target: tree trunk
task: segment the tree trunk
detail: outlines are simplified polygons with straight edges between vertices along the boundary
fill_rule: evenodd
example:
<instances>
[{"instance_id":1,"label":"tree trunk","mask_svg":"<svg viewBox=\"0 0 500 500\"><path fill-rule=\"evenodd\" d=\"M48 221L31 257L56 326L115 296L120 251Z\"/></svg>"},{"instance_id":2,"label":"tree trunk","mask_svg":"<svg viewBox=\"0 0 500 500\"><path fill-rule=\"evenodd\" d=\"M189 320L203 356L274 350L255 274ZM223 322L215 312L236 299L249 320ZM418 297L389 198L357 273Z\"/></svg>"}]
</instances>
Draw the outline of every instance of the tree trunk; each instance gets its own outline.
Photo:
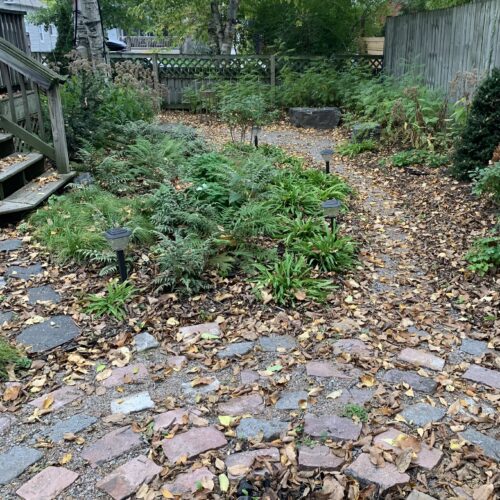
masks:
<instances>
[{"instance_id":1,"label":"tree trunk","mask_svg":"<svg viewBox=\"0 0 500 500\"><path fill-rule=\"evenodd\" d=\"M220 13L219 2L216 0L210 2L211 12L211 16L212 20L210 29L210 33L213 39L218 54L230 54L234 41L237 14L239 8L240 0L229 0L227 10L226 20Z\"/></svg>"},{"instance_id":2,"label":"tree trunk","mask_svg":"<svg viewBox=\"0 0 500 500\"><path fill-rule=\"evenodd\" d=\"M94 68L101 66L106 64L106 56L103 31L98 0L76 0L77 9L75 10L77 17L76 36L77 46L81 52L83 47L87 51L87 56L91 62Z\"/></svg>"}]
</instances>

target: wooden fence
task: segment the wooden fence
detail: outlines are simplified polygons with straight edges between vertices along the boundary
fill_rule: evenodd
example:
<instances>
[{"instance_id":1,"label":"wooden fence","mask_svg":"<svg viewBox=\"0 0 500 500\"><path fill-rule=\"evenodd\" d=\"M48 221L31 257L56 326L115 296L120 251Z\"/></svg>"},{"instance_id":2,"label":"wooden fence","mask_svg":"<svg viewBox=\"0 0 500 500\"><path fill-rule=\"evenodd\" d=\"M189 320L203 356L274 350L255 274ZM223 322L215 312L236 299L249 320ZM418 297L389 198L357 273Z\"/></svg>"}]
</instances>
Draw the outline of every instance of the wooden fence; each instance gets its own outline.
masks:
<instances>
[{"instance_id":1,"label":"wooden fence","mask_svg":"<svg viewBox=\"0 0 500 500\"><path fill-rule=\"evenodd\" d=\"M186 107L186 101L184 95L187 89L206 87L216 79L234 79L250 72L257 74L272 85L279 83L280 76L285 67L300 72L311 66L322 62L338 67L368 65L374 73L378 73L382 70L383 62L383 56L375 55L338 55L329 59L314 57L293 57L246 55L230 56L178 55L156 53L132 52L110 53L111 64L131 60L152 70L155 83L159 88L166 106L176 108Z\"/></svg>"},{"instance_id":2,"label":"wooden fence","mask_svg":"<svg viewBox=\"0 0 500 500\"><path fill-rule=\"evenodd\" d=\"M410 71L414 71L423 76L427 85L445 90L455 97L460 97L472 90L470 86L485 76L495 67L500 67L500 0L489 0L475 2L459 7L388 18L386 26L384 56L384 71L398 77Z\"/></svg>"}]
</instances>

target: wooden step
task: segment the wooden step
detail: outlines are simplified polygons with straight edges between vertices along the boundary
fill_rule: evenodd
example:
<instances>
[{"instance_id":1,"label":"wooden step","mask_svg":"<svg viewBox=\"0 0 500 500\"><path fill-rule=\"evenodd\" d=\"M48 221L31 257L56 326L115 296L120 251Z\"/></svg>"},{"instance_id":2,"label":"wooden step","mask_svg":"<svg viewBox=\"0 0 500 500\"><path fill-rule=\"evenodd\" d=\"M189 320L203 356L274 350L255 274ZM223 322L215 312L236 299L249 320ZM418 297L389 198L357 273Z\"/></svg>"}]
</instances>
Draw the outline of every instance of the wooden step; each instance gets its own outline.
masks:
<instances>
[{"instance_id":1,"label":"wooden step","mask_svg":"<svg viewBox=\"0 0 500 500\"><path fill-rule=\"evenodd\" d=\"M0 158L4 158L9 155L14 154L15 150L14 138L12 134L8 133L0 133Z\"/></svg>"},{"instance_id":2,"label":"wooden step","mask_svg":"<svg viewBox=\"0 0 500 500\"><path fill-rule=\"evenodd\" d=\"M47 171L41 176L27 184L23 187L0 202L0 215L31 210L40 204L52 194L58 190L71 180L76 174L76 172L71 172L67 174L57 174L53 171Z\"/></svg>"},{"instance_id":3,"label":"wooden step","mask_svg":"<svg viewBox=\"0 0 500 500\"><path fill-rule=\"evenodd\" d=\"M0 133L0 143L6 142L13 139L13 135L8 133Z\"/></svg>"},{"instance_id":4,"label":"wooden step","mask_svg":"<svg viewBox=\"0 0 500 500\"><path fill-rule=\"evenodd\" d=\"M16 153L9 155L2 159L0 159L0 183L15 175L25 170L31 166L38 162L43 161L43 155L39 153L30 153L25 154L21 153ZM27 158L22 161L18 161L13 163L4 169L2 169L1 165L2 161L8 161L12 158L17 158L15 157Z\"/></svg>"}]
</instances>

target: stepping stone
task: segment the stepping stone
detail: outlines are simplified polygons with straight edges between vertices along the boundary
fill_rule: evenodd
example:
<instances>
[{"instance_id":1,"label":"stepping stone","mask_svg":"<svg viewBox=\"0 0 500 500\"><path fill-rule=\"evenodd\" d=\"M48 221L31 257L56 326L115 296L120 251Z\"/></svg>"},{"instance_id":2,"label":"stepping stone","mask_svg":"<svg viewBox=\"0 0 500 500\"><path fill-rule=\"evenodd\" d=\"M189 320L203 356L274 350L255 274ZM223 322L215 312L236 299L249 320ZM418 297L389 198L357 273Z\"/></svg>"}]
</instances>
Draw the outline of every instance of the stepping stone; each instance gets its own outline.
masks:
<instances>
[{"instance_id":1,"label":"stepping stone","mask_svg":"<svg viewBox=\"0 0 500 500\"><path fill-rule=\"evenodd\" d=\"M382 449L394 452L398 454L402 451L402 447L398 445L398 440L403 440L402 444L404 445L404 440L407 439L413 440L414 439L396 429L389 429L389 430L374 437L374 445L375 445ZM412 459L412 462L421 467L430 470L438 464L442 457L443 453L439 450L431 447L424 443L420 443L420 451L417 452L417 457Z\"/></svg>"},{"instance_id":2,"label":"stepping stone","mask_svg":"<svg viewBox=\"0 0 500 500\"><path fill-rule=\"evenodd\" d=\"M53 426L46 432L46 436L53 442L59 442L64 439L64 435L70 433L75 434L91 426L97 422L97 418L84 414L76 414L65 420L60 421Z\"/></svg>"},{"instance_id":3,"label":"stepping stone","mask_svg":"<svg viewBox=\"0 0 500 500\"><path fill-rule=\"evenodd\" d=\"M146 366L142 363L137 363L114 369L109 377L103 380L101 384L105 387L109 388L126 384L137 384L149 379L149 374Z\"/></svg>"},{"instance_id":4,"label":"stepping stone","mask_svg":"<svg viewBox=\"0 0 500 500\"><path fill-rule=\"evenodd\" d=\"M267 337L260 337L259 343L261 347L264 352L286 352L294 349L297 345L296 340L292 337L288 335L278 336L274 335Z\"/></svg>"},{"instance_id":5,"label":"stepping stone","mask_svg":"<svg viewBox=\"0 0 500 500\"><path fill-rule=\"evenodd\" d=\"M12 251L18 250L22 245L22 241L19 239L7 239L5 240L1 240L0 243L0 252L3 252L8 253Z\"/></svg>"},{"instance_id":6,"label":"stepping stone","mask_svg":"<svg viewBox=\"0 0 500 500\"><path fill-rule=\"evenodd\" d=\"M246 475L251 469L256 459L261 459L270 462L280 462L280 453L278 449L273 447L271 448L260 449L235 453L228 456L225 462L229 478L235 480L246 476ZM253 472L258 474L258 471L251 471Z\"/></svg>"},{"instance_id":7,"label":"stepping stone","mask_svg":"<svg viewBox=\"0 0 500 500\"><path fill-rule=\"evenodd\" d=\"M160 467L143 455L139 456L125 463L106 476L96 484L97 488L105 492L116 500L120 500L128 498L134 494L142 485L150 482L162 471L162 467Z\"/></svg>"},{"instance_id":8,"label":"stepping stone","mask_svg":"<svg viewBox=\"0 0 500 500\"><path fill-rule=\"evenodd\" d=\"M33 464L42 458L43 454L38 450L22 446L14 446L4 453L0 454L0 484L7 484L17 477Z\"/></svg>"},{"instance_id":9,"label":"stepping stone","mask_svg":"<svg viewBox=\"0 0 500 500\"><path fill-rule=\"evenodd\" d=\"M444 368L445 362L444 360L426 351L410 348L406 348L398 355L398 360L406 362L419 367L422 367L437 371L440 371Z\"/></svg>"},{"instance_id":10,"label":"stepping stone","mask_svg":"<svg viewBox=\"0 0 500 500\"><path fill-rule=\"evenodd\" d=\"M17 495L26 500L51 500L56 498L78 478L79 474L64 467L49 466L37 474L16 491Z\"/></svg>"},{"instance_id":11,"label":"stepping stone","mask_svg":"<svg viewBox=\"0 0 500 500\"><path fill-rule=\"evenodd\" d=\"M335 471L340 469L344 462L343 459L333 454L330 448L326 446L319 445L312 448L303 445L299 450L298 464L300 470L309 470L320 469L326 471Z\"/></svg>"},{"instance_id":12,"label":"stepping stone","mask_svg":"<svg viewBox=\"0 0 500 500\"><path fill-rule=\"evenodd\" d=\"M61 299L59 294L49 285L44 286L28 288L28 303L34 306L38 302L42 302L59 303Z\"/></svg>"},{"instance_id":13,"label":"stepping stone","mask_svg":"<svg viewBox=\"0 0 500 500\"><path fill-rule=\"evenodd\" d=\"M246 354L252 350L254 346L254 342L241 342L235 343L230 344L225 348L221 350L217 353L217 356L222 359L228 358L232 358L238 356L242 356Z\"/></svg>"},{"instance_id":14,"label":"stepping stone","mask_svg":"<svg viewBox=\"0 0 500 500\"><path fill-rule=\"evenodd\" d=\"M264 441L272 441L272 440L280 437L280 435L288 430L288 422L285 422L277 420L268 420L252 418L245 418L247 419L242 419L237 428L237 437L240 439L257 439L262 433Z\"/></svg>"},{"instance_id":15,"label":"stepping stone","mask_svg":"<svg viewBox=\"0 0 500 500\"><path fill-rule=\"evenodd\" d=\"M41 264L34 264L26 267L16 266L9 266L5 273L5 278L11 278L15 279L28 280L35 276L42 275L43 271Z\"/></svg>"},{"instance_id":16,"label":"stepping stone","mask_svg":"<svg viewBox=\"0 0 500 500\"><path fill-rule=\"evenodd\" d=\"M227 402L219 404L218 409L220 415L238 416L248 414L258 414L263 412L265 407L263 397L259 394L255 393L233 398Z\"/></svg>"},{"instance_id":17,"label":"stepping stone","mask_svg":"<svg viewBox=\"0 0 500 500\"><path fill-rule=\"evenodd\" d=\"M379 494L392 487L398 485L403 485L409 482L410 478L408 474L399 472L396 465L386 462L384 467L377 467L371 462L369 453L361 453L356 459L343 473L354 478L363 484L375 484L379 490Z\"/></svg>"},{"instance_id":18,"label":"stepping stone","mask_svg":"<svg viewBox=\"0 0 500 500\"><path fill-rule=\"evenodd\" d=\"M111 402L111 413L114 414L119 413L123 414L127 414L139 412L147 409L151 409L155 407L154 401L152 401L148 392L144 390L144 392L137 393L123 398L117 399Z\"/></svg>"},{"instance_id":19,"label":"stepping stone","mask_svg":"<svg viewBox=\"0 0 500 500\"><path fill-rule=\"evenodd\" d=\"M446 414L446 410L441 408L435 407L426 403L419 403L406 407L401 413L407 422L411 422L415 425L421 427L431 423L440 421Z\"/></svg>"},{"instance_id":20,"label":"stepping stone","mask_svg":"<svg viewBox=\"0 0 500 500\"><path fill-rule=\"evenodd\" d=\"M383 381L390 384L398 384L405 383L412 387L415 390L426 393L433 393L436 388L437 384L434 380L423 377L414 372L410 372L396 369L391 369L384 374L382 378Z\"/></svg>"},{"instance_id":21,"label":"stepping stone","mask_svg":"<svg viewBox=\"0 0 500 500\"><path fill-rule=\"evenodd\" d=\"M187 364L187 360L186 356L167 356L166 363L167 361L167 366L173 368L174 371L179 371Z\"/></svg>"},{"instance_id":22,"label":"stepping stone","mask_svg":"<svg viewBox=\"0 0 500 500\"><path fill-rule=\"evenodd\" d=\"M81 333L78 327L70 316L60 315L52 317L45 321L28 327L21 332L16 339L19 342L31 347L31 353L41 353L66 343L76 338Z\"/></svg>"},{"instance_id":23,"label":"stepping stone","mask_svg":"<svg viewBox=\"0 0 500 500\"><path fill-rule=\"evenodd\" d=\"M135 348L137 352L141 352L156 348L160 345L154 336L146 332L144 332L135 336L134 339Z\"/></svg>"},{"instance_id":24,"label":"stepping stone","mask_svg":"<svg viewBox=\"0 0 500 500\"><path fill-rule=\"evenodd\" d=\"M500 463L500 441L490 437L472 428L470 428L460 434L460 437L465 440L479 447L483 450L484 455Z\"/></svg>"},{"instance_id":25,"label":"stepping stone","mask_svg":"<svg viewBox=\"0 0 500 500\"><path fill-rule=\"evenodd\" d=\"M260 380L262 378L261 377L257 371L253 370L250 370L246 369L248 370L243 370L240 372L240 376L241 382L243 385L252 384Z\"/></svg>"},{"instance_id":26,"label":"stepping stone","mask_svg":"<svg viewBox=\"0 0 500 500\"><path fill-rule=\"evenodd\" d=\"M350 404L355 404L363 406L367 403L372 400L375 391L372 389L366 389L353 388L349 389L343 389L341 396L337 399L338 403L345 405Z\"/></svg>"},{"instance_id":27,"label":"stepping stone","mask_svg":"<svg viewBox=\"0 0 500 500\"><path fill-rule=\"evenodd\" d=\"M461 400L462 407L459 411L459 413L464 414L469 413L473 415L479 415L483 413L487 415L494 416L496 415L496 410L490 406L486 405L485 403L476 401L470 397L466 397Z\"/></svg>"},{"instance_id":28,"label":"stepping stone","mask_svg":"<svg viewBox=\"0 0 500 500\"><path fill-rule=\"evenodd\" d=\"M130 426L126 426L114 430L105 435L98 440L84 448L81 455L84 460L88 461L93 468L99 465L103 464L140 446L143 444L140 434L132 431Z\"/></svg>"},{"instance_id":29,"label":"stepping stone","mask_svg":"<svg viewBox=\"0 0 500 500\"><path fill-rule=\"evenodd\" d=\"M308 399L308 393L305 391L287 391L281 393L281 397L276 404L276 408L280 410L293 410L301 408L301 403L307 403Z\"/></svg>"},{"instance_id":30,"label":"stepping stone","mask_svg":"<svg viewBox=\"0 0 500 500\"><path fill-rule=\"evenodd\" d=\"M209 339L214 337L218 338L221 334L220 329L218 324L214 322L210 323L207 323L183 327L179 328L178 339L180 341L194 341L199 334L203 338Z\"/></svg>"},{"instance_id":31,"label":"stepping stone","mask_svg":"<svg viewBox=\"0 0 500 500\"><path fill-rule=\"evenodd\" d=\"M409 326L407 329L408 333L419 336L420 337L426 338L430 337L430 334L423 330L419 329L414 326Z\"/></svg>"},{"instance_id":32,"label":"stepping stone","mask_svg":"<svg viewBox=\"0 0 500 500\"><path fill-rule=\"evenodd\" d=\"M361 432L362 426L363 425L355 423L350 418L339 417L335 415L318 417L310 414L305 416L304 423L304 433L313 437L329 437L335 440L357 440Z\"/></svg>"},{"instance_id":33,"label":"stepping stone","mask_svg":"<svg viewBox=\"0 0 500 500\"><path fill-rule=\"evenodd\" d=\"M306 364L306 372L308 376L335 378L351 380L358 377L359 373L359 370L355 369L350 365L335 364L331 362L323 361L311 361Z\"/></svg>"},{"instance_id":34,"label":"stepping stone","mask_svg":"<svg viewBox=\"0 0 500 500\"><path fill-rule=\"evenodd\" d=\"M172 494L173 495L178 495L193 494L199 491L199 486L214 480L215 478L214 474L206 467L195 469L191 468L188 472L180 474L176 477L174 481L163 485L162 490ZM167 499L170 496L164 495Z\"/></svg>"},{"instance_id":35,"label":"stepping stone","mask_svg":"<svg viewBox=\"0 0 500 500\"><path fill-rule=\"evenodd\" d=\"M372 347L367 345L362 341L358 339L342 339L337 341L333 345L333 351L335 355L339 355L343 353L354 354L362 356L371 356Z\"/></svg>"},{"instance_id":36,"label":"stepping stone","mask_svg":"<svg viewBox=\"0 0 500 500\"><path fill-rule=\"evenodd\" d=\"M206 394L218 391L220 387L220 383L217 379L213 379L213 381L208 384L198 385L194 387L189 382L185 383L182 383L182 390L186 396L194 396Z\"/></svg>"},{"instance_id":37,"label":"stepping stone","mask_svg":"<svg viewBox=\"0 0 500 500\"><path fill-rule=\"evenodd\" d=\"M424 493L420 492L416 490L413 490L407 498L406 500L436 500L435 497L432 497Z\"/></svg>"},{"instance_id":38,"label":"stepping stone","mask_svg":"<svg viewBox=\"0 0 500 500\"><path fill-rule=\"evenodd\" d=\"M6 286L6 282L4 278L0 276L0 290L4 288Z\"/></svg>"},{"instance_id":39,"label":"stepping stone","mask_svg":"<svg viewBox=\"0 0 500 500\"><path fill-rule=\"evenodd\" d=\"M11 426L13 422L13 418L12 418L9 416L0 416L0 433L3 432L7 431Z\"/></svg>"},{"instance_id":40,"label":"stepping stone","mask_svg":"<svg viewBox=\"0 0 500 500\"><path fill-rule=\"evenodd\" d=\"M153 430L157 431L170 429L169 428L174 425L183 425L188 423L189 419L190 411L183 409L175 409L162 413L158 415L154 418L154 425ZM196 409L192 411L195 415L199 413Z\"/></svg>"},{"instance_id":41,"label":"stepping stone","mask_svg":"<svg viewBox=\"0 0 500 500\"><path fill-rule=\"evenodd\" d=\"M84 396L84 393L74 386L65 386L61 388L34 399L27 404L42 409L48 404L48 401L52 400L53 402L48 406L54 411L58 410L70 403Z\"/></svg>"},{"instance_id":42,"label":"stepping stone","mask_svg":"<svg viewBox=\"0 0 500 500\"><path fill-rule=\"evenodd\" d=\"M470 355L476 356L480 356L488 352L488 346L487 342L473 339L464 338L460 347L460 351Z\"/></svg>"},{"instance_id":43,"label":"stepping stone","mask_svg":"<svg viewBox=\"0 0 500 500\"><path fill-rule=\"evenodd\" d=\"M493 370L481 367L477 365L471 365L468 369L463 375L463 378L492 387L496 389L500 389L500 371Z\"/></svg>"},{"instance_id":44,"label":"stepping stone","mask_svg":"<svg viewBox=\"0 0 500 500\"><path fill-rule=\"evenodd\" d=\"M347 334L357 332L360 328L359 324L355 321L350 319L345 319L338 322L331 323L331 328L337 332L343 334Z\"/></svg>"},{"instance_id":45,"label":"stepping stone","mask_svg":"<svg viewBox=\"0 0 500 500\"><path fill-rule=\"evenodd\" d=\"M173 438L164 440L162 444L163 451L169 462L173 464L178 461L181 457L193 458L207 451L220 448L227 445L227 441L223 433L218 430L214 427L203 427L201 428L193 428L186 432L180 434L176 434Z\"/></svg>"},{"instance_id":46,"label":"stepping stone","mask_svg":"<svg viewBox=\"0 0 500 500\"><path fill-rule=\"evenodd\" d=\"M11 311L8 311L0 313L0 325L10 322L14 317L14 313Z\"/></svg>"}]
</instances>

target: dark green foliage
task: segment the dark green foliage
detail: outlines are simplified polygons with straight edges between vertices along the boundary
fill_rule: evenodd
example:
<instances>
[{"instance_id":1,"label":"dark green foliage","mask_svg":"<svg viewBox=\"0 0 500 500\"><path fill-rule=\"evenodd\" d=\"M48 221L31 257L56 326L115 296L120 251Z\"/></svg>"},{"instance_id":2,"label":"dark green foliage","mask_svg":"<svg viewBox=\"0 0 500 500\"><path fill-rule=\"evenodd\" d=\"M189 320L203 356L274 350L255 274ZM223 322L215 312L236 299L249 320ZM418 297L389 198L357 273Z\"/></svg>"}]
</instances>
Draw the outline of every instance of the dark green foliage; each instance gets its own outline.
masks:
<instances>
[{"instance_id":1,"label":"dark green foliage","mask_svg":"<svg viewBox=\"0 0 500 500\"><path fill-rule=\"evenodd\" d=\"M485 168L492 158L494 150L500 143L500 68L495 68L489 77L483 80L474 97L468 118L466 126L457 142L453 162L452 174L460 179L471 179L476 170Z\"/></svg>"},{"instance_id":2,"label":"dark green foliage","mask_svg":"<svg viewBox=\"0 0 500 500\"><path fill-rule=\"evenodd\" d=\"M25 369L29 368L31 363L29 359L21 355L18 350L13 347L4 340L5 339L0 338L0 378L3 379L7 378L7 371L11 366L15 369Z\"/></svg>"},{"instance_id":3,"label":"dark green foliage","mask_svg":"<svg viewBox=\"0 0 500 500\"><path fill-rule=\"evenodd\" d=\"M337 148L337 152L342 156L348 156L350 159L364 152L371 151L377 151L379 145L373 140L364 140L360 142L348 142L341 144Z\"/></svg>"},{"instance_id":4,"label":"dark green foliage","mask_svg":"<svg viewBox=\"0 0 500 500\"><path fill-rule=\"evenodd\" d=\"M354 418L362 422L366 422L368 419L368 414L365 408L356 404L347 404L344 409L341 415L350 418Z\"/></svg>"},{"instance_id":5,"label":"dark green foliage","mask_svg":"<svg viewBox=\"0 0 500 500\"><path fill-rule=\"evenodd\" d=\"M423 165L436 168L446 165L449 160L448 156L425 150L409 150L405 151L402 151L393 155L390 159L390 165L397 167L404 167L418 165Z\"/></svg>"},{"instance_id":6,"label":"dark green foliage","mask_svg":"<svg viewBox=\"0 0 500 500\"><path fill-rule=\"evenodd\" d=\"M497 272L500 268L500 233L498 225L492 232L490 236L476 240L476 241L471 249L464 258L469 262L469 269L477 273L482 276L489 272Z\"/></svg>"},{"instance_id":7,"label":"dark green foliage","mask_svg":"<svg viewBox=\"0 0 500 500\"><path fill-rule=\"evenodd\" d=\"M479 171L475 179L474 192L480 195L490 195L495 203L500 204L500 162L497 162L492 165Z\"/></svg>"},{"instance_id":8,"label":"dark green foliage","mask_svg":"<svg viewBox=\"0 0 500 500\"><path fill-rule=\"evenodd\" d=\"M122 322L127 316L126 305L135 295L136 291L132 284L126 282L120 283L113 281L108 284L105 294L91 294L87 296L87 304L83 310L87 313L95 316L98 318L107 315L111 316Z\"/></svg>"}]
</instances>

